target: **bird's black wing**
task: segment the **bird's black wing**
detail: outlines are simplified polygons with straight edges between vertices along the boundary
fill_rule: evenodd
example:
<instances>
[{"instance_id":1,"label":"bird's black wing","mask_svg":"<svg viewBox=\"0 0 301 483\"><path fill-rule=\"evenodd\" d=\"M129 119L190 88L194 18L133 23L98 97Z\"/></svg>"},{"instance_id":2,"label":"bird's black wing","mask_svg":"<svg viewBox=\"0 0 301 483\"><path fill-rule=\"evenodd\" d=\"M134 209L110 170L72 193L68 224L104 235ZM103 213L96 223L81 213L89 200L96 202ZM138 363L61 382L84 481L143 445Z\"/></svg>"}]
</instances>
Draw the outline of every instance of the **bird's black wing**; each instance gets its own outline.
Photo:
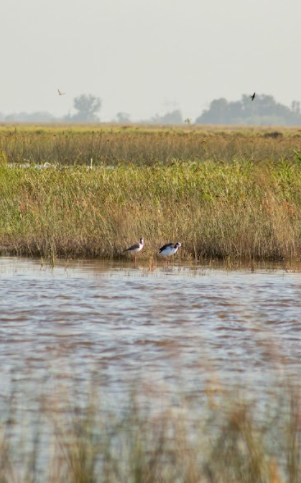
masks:
<instances>
[{"instance_id":1,"label":"bird's black wing","mask_svg":"<svg viewBox=\"0 0 301 483\"><path fill-rule=\"evenodd\" d=\"M138 244L139 243L135 244L128 248L124 250L124 252L129 251L131 251L139 248L141 246Z\"/></svg>"},{"instance_id":2,"label":"bird's black wing","mask_svg":"<svg viewBox=\"0 0 301 483\"><path fill-rule=\"evenodd\" d=\"M166 248L174 246L173 243L169 243L167 244L166 244L159 249L159 253L160 253L166 249Z\"/></svg>"}]
</instances>

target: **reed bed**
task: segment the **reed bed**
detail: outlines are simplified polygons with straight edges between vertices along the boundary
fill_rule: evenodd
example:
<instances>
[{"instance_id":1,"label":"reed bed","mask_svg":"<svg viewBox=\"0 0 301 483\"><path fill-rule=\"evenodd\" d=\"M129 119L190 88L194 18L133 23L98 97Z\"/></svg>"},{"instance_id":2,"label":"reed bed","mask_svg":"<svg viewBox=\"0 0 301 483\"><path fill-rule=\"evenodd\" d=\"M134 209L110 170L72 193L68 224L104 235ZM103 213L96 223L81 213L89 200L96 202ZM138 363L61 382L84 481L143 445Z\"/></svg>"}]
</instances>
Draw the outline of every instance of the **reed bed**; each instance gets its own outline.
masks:
<instances>
[{"instance_id":1,"label":"reed bed","mask_svg":"<svg viewBox=\"0 0 301 483\"><path fill-rule=\"evenodd\" d=\"M128 125L115 127L108 125L76 126L68 125L56 127L52 126L18 126L2 125L0 129L0 156L5 157L9 163L33 163L37 164L52 163L63 165L90 165L92 159L94 165L106 165L115 166L121 163L132 163L138 165L151 165L159 162L165 165L174 161L204 161L208 160L230 162L234 159L246 159L258 162L265 160L293 160L295 156L295 151L301 152L301 131L297 129L242 128L189 126L175 128L153 127L140 125L134 126Z\"/></svg>"},{"instance_id":2,"label":"reed bed","mask_svg":"<svg viewBox=\"0 0 301 483\"><path fill-rule=\"evenodd\" d=\"M210 392L198 394L201 406L187 399L167 401L159 391L156 398L148 386L129 392L121 410L115 411L94 394L89 396L79 404L73 399L62 399L62 392L41 400L40 409L32 411L35 419L31 424L21 424L16 408L24 407L24 400L18 402L15 395L10 398L15 401L6 418L1 413L0 444L0 483L96 483L100 482L115 483L276 483L299 483L301 478L301 404L299 388L283 382L276 388L271 388L262 398L260 392L251 400L240 394ZM27 401L27 410L30 414L31 409Z\"/></svg>"},{"instance_id":3,"label":"reed bed","mask_svg":"<svg viewBox=\"0 0 301 483\"><path fill-rule=\"evenodd\" d=\"M196 127L160 128L145 126L47 126L13 126L5 125L0 127L0 253L47 257L87 257L116 258L123 257L123 249L143 236L146 241L145 249L139 255L139 259L152 260L161 244L171 241L179 241L184 245L177 257L196 259L200 258L278 260L299 258L301 253L301 131L296 129L283 130Z\"/></svg>"},{"instance_id":4,"label":"reed bed","mask_svg":"<svg viewBox=\"0 0 301 483\"><path fill-rule=\"evenodd\" d=\"M4 163L0 166L0 245L2 253L56 258L60 257L113 258L130 257L122 253L123 249L143 236L145 240L145 248L139 255L139 259L148 260L155 256L161 244L171 241L179 241L184 245L176 256L185 259L214 258L218 259L275 260L299 258L301 253L301 169L299 159L292 161L287 160L257 163L245 160L234 160L230 163L214 162L176 162L166 167L159 163L152 166L121 165L113 169L103 167L91 170L83 167L51 167L47 169L11 167Z\"/></svg>"}]
</instances>

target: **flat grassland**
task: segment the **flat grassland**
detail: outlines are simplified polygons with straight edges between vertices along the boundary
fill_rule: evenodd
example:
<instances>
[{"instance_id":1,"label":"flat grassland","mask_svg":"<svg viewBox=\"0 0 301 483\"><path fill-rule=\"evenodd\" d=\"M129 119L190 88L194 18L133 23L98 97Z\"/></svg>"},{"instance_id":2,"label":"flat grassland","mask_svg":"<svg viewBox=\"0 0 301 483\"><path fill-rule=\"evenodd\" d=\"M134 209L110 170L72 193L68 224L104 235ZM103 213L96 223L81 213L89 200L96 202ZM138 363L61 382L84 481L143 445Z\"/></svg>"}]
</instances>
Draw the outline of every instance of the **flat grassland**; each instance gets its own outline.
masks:
<instances>
[{"instance_id":1,"label":"flat grassland","mask_svg":"<svg viewBox=\"0 0 301 483\"><path fill-rule=\"evenodd\" d=\"M143 236L146 242L144 250L138 255L142 259L149 259L163 243L180 241L184 248L178 256L185 258L274 260L299 258L301 253L301 129L286 129L207 127L156 128L148 126L112 126L108 125L76 126L18 126L2 125L0 130L0 246L2 253L49 257L86 257L117 258L123 256L123 249Z\"/></svg>"}]
</instances>

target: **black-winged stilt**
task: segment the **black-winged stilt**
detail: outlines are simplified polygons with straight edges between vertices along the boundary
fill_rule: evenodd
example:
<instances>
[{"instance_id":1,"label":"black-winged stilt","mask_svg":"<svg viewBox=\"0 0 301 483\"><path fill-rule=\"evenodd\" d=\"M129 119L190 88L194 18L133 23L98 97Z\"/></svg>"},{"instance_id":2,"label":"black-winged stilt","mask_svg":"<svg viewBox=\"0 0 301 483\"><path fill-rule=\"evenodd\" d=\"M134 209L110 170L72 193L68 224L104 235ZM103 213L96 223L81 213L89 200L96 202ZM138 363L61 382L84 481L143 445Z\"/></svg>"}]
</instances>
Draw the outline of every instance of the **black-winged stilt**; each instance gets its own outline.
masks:
<instances>
[{"instance_id":1,"label":"black-winged stilt","mask_svg":"<svg viewBox=\"0 0 301 483\"><path fill-rule=\"evenodd\" d=\"M141 251L144 245L144 239L142 238L140 238L140 242L135 244L128 248L123 251L125 252L129 252L134 253L135 259L135 266L136 264L136 254L140 251Z\"/></svg>"},{"instance_id":2,"label":"black-winged stilt","mask_svg":"<svg viewBox=\"0 0 301 483\"><path fill-rule=\"evenodd\" d=\"M172 243L167 244L161 247L159 251L159 254L165 256L169 256L173 255L177 252L179 247L181 247L181 243L179 242L178 241L175 245ZM168 258L167 260L167 267L168 265Z\"/></svg>"},{"instance_id":3,"label":"black-winged stilt","mask_svg":"<svg viewBox=\"0 0 301 483\"><path fill-rule=\"evenodd\" d=\"M251 100L254 101L256 94L254 91L253 95L250 96Z\"/></svg>"}]
</instances>

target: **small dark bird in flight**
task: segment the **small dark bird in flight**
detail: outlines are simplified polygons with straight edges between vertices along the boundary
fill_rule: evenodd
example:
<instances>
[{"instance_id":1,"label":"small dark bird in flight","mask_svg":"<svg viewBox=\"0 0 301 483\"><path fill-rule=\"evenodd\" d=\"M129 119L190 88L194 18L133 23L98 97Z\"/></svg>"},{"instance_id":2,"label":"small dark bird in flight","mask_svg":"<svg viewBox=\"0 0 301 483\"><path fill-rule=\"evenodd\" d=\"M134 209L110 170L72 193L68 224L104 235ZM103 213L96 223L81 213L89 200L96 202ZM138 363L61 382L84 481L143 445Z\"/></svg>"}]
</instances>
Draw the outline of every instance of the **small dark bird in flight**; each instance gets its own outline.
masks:
<instances>
[{"instance_id":1,"label":"small dark bird in flight","mask_svg":"<svg viewBox=\"0 0 301 483\"><path fill-rule=\"evenodd\" d=\"M61 95L65 95L65 92L61 92L59 88L58 90L58 93L61 97Z\"/></svg>"},{"instance_id":2,"label":"small dark bird in flight","mask_svg":"<svg viewBox=\"0 0 301 483\"><path fill-rule=\"evenodd\" d=\"M254 91L253 95L250 96L251 100L254 101L255 97L255 93Z\"/></svg>"}]
</instances>

